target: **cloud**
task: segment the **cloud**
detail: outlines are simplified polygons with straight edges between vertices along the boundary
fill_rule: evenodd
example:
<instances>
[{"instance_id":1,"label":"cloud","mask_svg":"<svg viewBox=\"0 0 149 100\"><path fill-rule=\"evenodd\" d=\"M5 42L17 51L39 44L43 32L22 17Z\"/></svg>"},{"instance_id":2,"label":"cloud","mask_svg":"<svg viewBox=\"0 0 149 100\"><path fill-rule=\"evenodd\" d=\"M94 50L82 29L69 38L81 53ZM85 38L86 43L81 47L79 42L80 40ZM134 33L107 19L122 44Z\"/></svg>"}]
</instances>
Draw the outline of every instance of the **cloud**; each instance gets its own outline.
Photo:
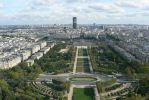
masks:
<instances>
[{"instance_id":1,"label":"cloud","mask_svg":"<svg viewBox=\"0 0 149 100\"><path fill-rule=\"evenodd\" d=\"M149 7L149 0L118 0L116 3L118 6L132 8L144 8Z\"/></svg>"},{"instance_id":2,"label":"cloud","mask_svg":"<svg viewBox=\"0 0 149 100\"><path fill-rule=\"evenodd\" d=\"M149 14L147 11L146 13L144 9L148 7L149 9L149 0L27 0L28 2L29 3L23 4L26 0L19 2L21 3L16 3L12 4L16 8L11 11L13 12L9 12L10 7L11 9L11 3L10 5L9 3L9 8L0 9L0 12L4 12L2 13L7 17L3 17L3 19L10 19L9 21L17 20L15 21L17 22L34 23L34 22L43 23L71 23L72 20L71 20L73 16L79 17L78 18L79 21L80 19L80 23L90 23L103 21L110 22L109 20L124 19L122 18L128 19L128 23L130 21L129 18L134 18L136 19L142 17L142 20L145 16L146 18ZM0 1L0 7L4 7L3 6L3 4ZM136 9L131 9L130 11L130 8L134 8ZM22 5L21 7L19 6Z\"/></svg>"},{"instance_id":3,"label":"cloud","mask_svg":"<svg viewBox=\"0 0 149 100\"><path fill-rule=\"evenodd\" d=\"M93 4L88 6L88 7L100 12L113 13L120 13L124 12L124 9L121 8L117 6L112 4L99 3L97 4Z\"/></svg>"},{"instance_id":4,"label":"cloud","mask_svg":"<svg viewBox=\"0 0 149 100\"><path fill-rule=\"evenodd\" d=\"M55 4L58 0L33 0L33 3L39 6L43 6Z\"/></svg>"},{"instance_id":5,"label":"cloud","mask_svg":"<svg viewBox=\"0 0 149 100\"><path fill-rule=\"evenodd\" d=\"M133 18L139 17L144 18L145 17L149 17L149 12L137 12L135 13L127 14L124 16L129 17L135 17Z\"/></svg>"},{"instance_id":6,"label":"cloud","mask_svg":"<svg viewBox=\"0 0 149 100\"><path fill-rule=\"evenodd\" d=\"M97 0L66 0L67 3L84 3L93 2L97 2Z\"/></svg>"},{"instance_id":7,"label":"cloud","mask_svg":"<svg viewBox=\"0 0 149 100\"><path fill-rule=\"evenodd\" d=\"M4 5L0 0L0 8L3 8L4 6Z\"/></svg>"}]
</instances>

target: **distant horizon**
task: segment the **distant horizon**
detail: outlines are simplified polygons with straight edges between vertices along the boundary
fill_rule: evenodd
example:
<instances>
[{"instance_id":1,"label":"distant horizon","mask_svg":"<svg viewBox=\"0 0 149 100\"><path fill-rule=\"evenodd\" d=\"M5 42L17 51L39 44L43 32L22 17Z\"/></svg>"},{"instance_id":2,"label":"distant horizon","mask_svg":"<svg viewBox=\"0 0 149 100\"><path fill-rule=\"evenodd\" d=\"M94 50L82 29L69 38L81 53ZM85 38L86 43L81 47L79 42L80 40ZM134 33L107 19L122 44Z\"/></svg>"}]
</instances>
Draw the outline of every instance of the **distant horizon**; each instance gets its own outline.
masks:
<instances>
[{"instance_id":1,"label":"distant horizon","mask_svg":"<svg viewBox=\"0 0 149 100\"><path fill-rule=\"evenodd\" d=\"M134 24L145 25L149 25L148 16L149 18L149 0L98 0L0 0L0 25L21 25L42 24L60 24L58 23L64 24L68 24L72 23L72 17L74 16L78 17L78 23L82 23L86 24L93 23L114 24Z\"/></svg>"},{"instance_id":2,"label":"distant horizon","mask_svg":"<svg viewBox=\"0 0 149 100\"><path fill-rule=\"evenodd\" d=\"M0 24L0 26L25 26L30 25L28 26L34 25L38 25L36 26L41 25L72 25L72 23L68 24L3 24L5 25ZM95 23L97 25L136 25L149 26L149 24L109 24L111 23L107 24L101 24ZM89 23L87 24L76 24L79 25L93 25L94 23Z\"/></svg>"}]
</instances>

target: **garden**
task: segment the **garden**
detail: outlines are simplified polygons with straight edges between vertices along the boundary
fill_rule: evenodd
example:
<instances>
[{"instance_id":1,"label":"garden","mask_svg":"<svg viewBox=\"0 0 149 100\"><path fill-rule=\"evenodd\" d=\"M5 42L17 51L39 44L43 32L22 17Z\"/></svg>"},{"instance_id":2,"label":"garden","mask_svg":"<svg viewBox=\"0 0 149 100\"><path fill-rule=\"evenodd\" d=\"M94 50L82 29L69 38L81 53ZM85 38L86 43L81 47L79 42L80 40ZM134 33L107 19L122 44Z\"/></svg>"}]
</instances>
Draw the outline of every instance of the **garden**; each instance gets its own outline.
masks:
<instances>
[{"instance_id":1,"label":"garden","mask_svg":"<svg viewBox=\"0 0 149 100\"><path fill-rule=\"evenodd\" d=\"M74 88L73 95L73 100L95 100L95 96L94 89L92 88Z\"/></svg>"}]
</instances>

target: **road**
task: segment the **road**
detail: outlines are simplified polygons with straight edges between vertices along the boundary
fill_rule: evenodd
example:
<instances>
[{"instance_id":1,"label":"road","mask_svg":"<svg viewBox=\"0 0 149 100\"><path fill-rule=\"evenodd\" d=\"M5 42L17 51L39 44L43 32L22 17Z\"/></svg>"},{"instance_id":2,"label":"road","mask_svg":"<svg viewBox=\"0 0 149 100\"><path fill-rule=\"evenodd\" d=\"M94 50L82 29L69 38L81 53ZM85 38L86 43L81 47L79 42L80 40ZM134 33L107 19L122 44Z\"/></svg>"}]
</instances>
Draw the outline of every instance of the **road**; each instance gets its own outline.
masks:
<instances>
[{"instance_id":1,"label":"road","mask_svg":"<svg viewBox=\"0 0 149 100\"><path fill-rule=\"evenodd\" d=\"M107 75L102 74L88 73L75 73L77 74L68 73L66 74L53 75L45 74L40 74L38 78L35 80L38 82L44 81L48 81L49 80L50 81L52 79L60 79L64 80L62 79L67 80L72 77L78 77L82 76L91 77L98 78L96 79L100 81L101 80L108 80L113 79Z\"/></svg>"}]
</instances>

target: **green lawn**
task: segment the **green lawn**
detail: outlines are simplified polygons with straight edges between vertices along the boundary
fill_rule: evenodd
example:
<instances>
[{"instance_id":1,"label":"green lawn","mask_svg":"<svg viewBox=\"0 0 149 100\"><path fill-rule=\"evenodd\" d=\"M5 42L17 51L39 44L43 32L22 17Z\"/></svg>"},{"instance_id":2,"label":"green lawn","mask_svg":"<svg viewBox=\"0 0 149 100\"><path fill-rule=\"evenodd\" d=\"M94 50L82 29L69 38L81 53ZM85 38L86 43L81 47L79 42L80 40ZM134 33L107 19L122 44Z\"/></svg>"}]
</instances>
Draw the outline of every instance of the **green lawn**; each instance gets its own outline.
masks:
<instances>
[{"instance_id":1,"label":"green lawn","mask_svg":"<svg viewBox=\"0 0 149 100\"><path fill-rule=\"evenodd\" d=\"M69 79L72 81L96 81L98 79L91 77L74 77Z\"/></svg>"},{"instance_id":2,"label":"green lawn","mask_svg":"<svg viewBox=\"0 0 149 100\"><path fill-rule=\"evenodd\" d=\"M89 62L88 58L78 58L77 61L78 62L88 63Z\"/></svg>"},{"instance_id":3,"label":"green lawn","mask_svg":"<svg viewBox=\"0 0 149 100\"><path fill-rule=\"evenodd\" d=\"M77 62L77 66L84 67L89 67L89 63L87 62Z\"/></svg>"},{"instance_id":4,"label":"green lawn","mask_svg":"<svg viewBox=\"0 0 149 100\"><path fill-rule=\"evenodd\" d=\"M73 95L73 100L95 100L95 98L94 95L95 97L94 93L94 89L92 88L74 88Z\"/></svg>"},{"instance_id":5,"label":"green lawn","mask_svg":"<svg viewBox=\"0 0 149 100\"><path fill-rule=\"evenodd\" d=\"M87 53L87 49L78 49L78 56L87 56L88 54Z\"/></svg>"},{"instance_id":6,"label":"green lawn","mask_svg":"<svg viewBox=\"0 0 149 100\"><path fill-rule=\"evenodd\" d=\"M90 72L90 71L89 67L84 68L86 67L81 67L77 66L76 71L79 72Z\"/></svg>"},{"instance_id":7,"label":"green lawn","mask_svg":"<svg viewBox=\"0 0 149 100\"><path fill-rule=\"evenodd\" d=\"M88 58L78 58L77 61L77 66L76 71L79 72L90 72L89 66L89 62Z\"/></svg>"},{"instance_id":8,"label":"green lawn","mask_svg":"<svg viewBox=\"0 0 149 100\"><path fill-rule=\"evenodd\" d=\"M90 72L89 66L89 62L88 58L78 58L77 61L77 66L76 71L79 72ZM83 49L78 49L78 56L88 56L87 51L87 49L85 49L81 48Z\"/></svg>"},{"instance_id":9,"label":"green lawn","mask_svg":"<svg viewBox=\"0 0 149 100\"><path fill-rule=\"evenodd\" d=\"M84 70L84 68L82 67L78 67L77 65L76 72L83 72Z\"/></svg>"}]
</instances>

